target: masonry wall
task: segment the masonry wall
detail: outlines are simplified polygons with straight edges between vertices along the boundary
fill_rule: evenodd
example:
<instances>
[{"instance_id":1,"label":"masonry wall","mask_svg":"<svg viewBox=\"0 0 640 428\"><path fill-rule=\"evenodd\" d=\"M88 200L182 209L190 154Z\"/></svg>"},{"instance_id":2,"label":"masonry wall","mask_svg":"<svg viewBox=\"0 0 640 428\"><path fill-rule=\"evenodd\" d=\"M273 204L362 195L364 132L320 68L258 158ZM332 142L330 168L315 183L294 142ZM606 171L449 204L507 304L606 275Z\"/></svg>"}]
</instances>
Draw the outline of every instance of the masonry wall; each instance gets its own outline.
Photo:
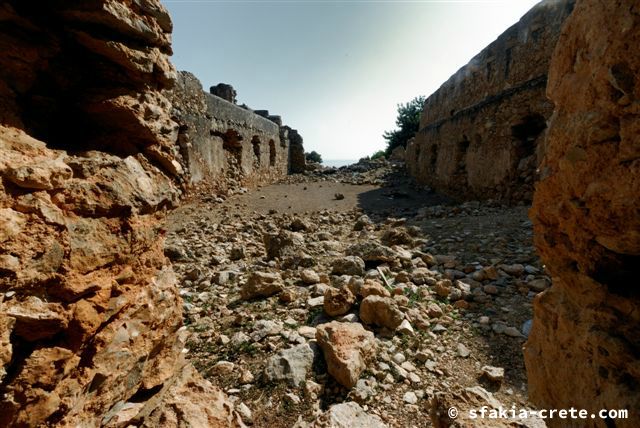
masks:
<instances>
[{"instance_id":1,"label":"masonry wall","mask_svg":"<svg viewBox=\"0 0 640 428\"><path fill-rule=\"evenodd\" d=\"M545 94L549 61L564 21L573 8L574 0L542 1L456 73L426 100L418 132L407 148L406 161L410 173L420 183L458 199L496 199L513 202L531 200L539 156L538 147L553 109Z\"/></svg>"},{"instance_id":2,"label":"masonry wall","mask_svg":"<svg viewBox=\"0 0 640 428\"><path fill-rule=\"evenodd\" d=\"M215 183L220 187L236 185L249 185L261 182L271 181L288 173L289 153L289 140L281 132L281 128L276 122L217 96L204 92L201 84L195 76L187 72L179 72L176 86L167 94L173 105L173 118L179 125L178 143L183 160L189 173L189 183L194 184L205 182Z\"/></svg>"}]
</instances>

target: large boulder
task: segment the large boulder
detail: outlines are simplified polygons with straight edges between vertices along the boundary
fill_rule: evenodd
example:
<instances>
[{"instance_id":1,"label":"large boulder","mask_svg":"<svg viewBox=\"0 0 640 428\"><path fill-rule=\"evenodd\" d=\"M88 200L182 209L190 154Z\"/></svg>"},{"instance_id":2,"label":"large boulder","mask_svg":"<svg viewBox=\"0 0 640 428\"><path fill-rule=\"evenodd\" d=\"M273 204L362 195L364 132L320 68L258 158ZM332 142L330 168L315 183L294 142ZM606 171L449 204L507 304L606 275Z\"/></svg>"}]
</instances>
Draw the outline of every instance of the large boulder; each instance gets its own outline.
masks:
<instances>
[{"instance_id":1,"label":"large boulder","mask_svg":"<svg viewBox=\"0 0 640 428\"><path fill-rule=\"evenodd\" d=\"M367 324L372 324L394 330L401 324L404 319L404 314L400 310L394 299L390 297L384 297L374 294L369 295L361 302L359 315L361 320Z\"/></svg>"},{"instance_id":2,"label":"large boulder","mask_svg":"<svg viewBox=\"0 0 640 428\"><path fill-rule=\"evenodd\" d=\"M360 323L345 323L335 321L317 326L316 338L325 358L329 373L342 385L351 389L356 383L361 373L365 370L367 362L374 357L376 345L373 333L364 329Z\"/></svg>"},{"instance_id":3,"label":"large boulder","mask_svg":"<svg viewBox=\"0 0 640 428\"><path fill-rule=\"evenodd\" d=\"M634 0L579 0L565 26L551 63L547 93L555 104L555 111L549 126L541 170L542 178L536 188L531 216L534 224L535 244L553 279L553 285L535 298L533 326L525 348L530 399L541 408L583 408L594 414L601 409L629 409L629 418L615 420L615 427L633 427L640 418L640 406L638 357L640 322L640 302L638 295L637 265L640 255L640 111L640 57L636 48L640 43L640 4ZM548 419L549 426L584 426L584 421Z\"/></svg>"}]
</instances>

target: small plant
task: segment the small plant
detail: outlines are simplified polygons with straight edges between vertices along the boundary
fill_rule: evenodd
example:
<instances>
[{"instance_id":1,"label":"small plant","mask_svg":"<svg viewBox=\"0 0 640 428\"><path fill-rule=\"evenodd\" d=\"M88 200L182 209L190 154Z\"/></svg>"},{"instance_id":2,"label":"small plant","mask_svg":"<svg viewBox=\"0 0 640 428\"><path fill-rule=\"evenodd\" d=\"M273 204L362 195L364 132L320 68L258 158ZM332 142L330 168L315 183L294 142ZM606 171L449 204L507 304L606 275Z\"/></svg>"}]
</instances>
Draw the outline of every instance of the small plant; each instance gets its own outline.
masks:
<instances>
[{"instance_id":1,"label":"small plant","mask_svg":"<svg viewBox=\"0 0 640 428\"><path fill-rule=\"evenodd\" d=\"M318 163L322 163L323 161L321 155L315 151L313 151L305 153L305 159L308 161Z\"/></svg>"},{"instance_id":2,"label":"small plant","mask_svg":"<svg viewBox=\"0 0 640 428\"><path fill-rule=\"evenodd\" d=\"M385 158L385 153L383 150L379 150L372 155L370 159L372 160L383 159Z\"/></svg>"}]
</instances>

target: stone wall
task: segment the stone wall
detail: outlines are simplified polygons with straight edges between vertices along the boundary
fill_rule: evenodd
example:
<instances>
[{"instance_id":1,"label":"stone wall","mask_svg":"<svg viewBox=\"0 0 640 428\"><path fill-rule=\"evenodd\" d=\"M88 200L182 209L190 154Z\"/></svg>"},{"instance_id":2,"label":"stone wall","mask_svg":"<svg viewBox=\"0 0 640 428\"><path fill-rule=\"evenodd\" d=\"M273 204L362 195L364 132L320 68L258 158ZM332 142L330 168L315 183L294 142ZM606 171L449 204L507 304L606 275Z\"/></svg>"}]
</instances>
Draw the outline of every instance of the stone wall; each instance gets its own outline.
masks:
<instances>
[{"instance_id":1,"label":"stone wall","mask_svg":"<svg viewBox=\"0 0 640 428\"><path fill-rule=\"evenodd\" d=\"M159 1L100 0L81 2L37 2L33 0L9 0L0 4L0 426L205 426L222 427L242 425L222 392L203 379L185 362L182 306L172 269L163 253L163 212L178 203L189 174L177 143L180 125L171 118L172 109L166 93L175 83L176 74L169 60L171 20Z\"/></svg>"},{"instance_id":2,"label":"stone wall","mask_svg":"<svg viewBox=\"0 0 640 428\"><path fill-rule=\"evenodd\" d=\"M261 182L268 182L287 174L288 170L289 147L287 139L281 137L280 127L276 122L219 97L204 92L200 83L190 72L179 72L176 86L167 94L173 106L173 118L180 126L178 141L191 185L204 181L216 183L218 187L245 185Z\"/></svg>"},{"instance_id":3,"label":"stone wall","mask_svg":"<svg viewBox=\"0 0 640 428\"><path fill-rule=\"evenodd\" d=\"M546 420L550 426L636 427L640 418L640 299L637 270L640 259L640 58L637 48L640 44L640 4L634 0L578 0L574 12L567 21L551 62L547 92L556 107L545 140L540 182L536 186L531 217L534 224L535 244L553 279L553 286L534 301L534 323L525 351L530 398L542 408L585 408L592 414L602 409L628 409L629 419L576 421L566 420Z\"/></svg>"},{"instance_id":4,"label":"stone wall","mask_svg":"<svg viewBox=\"0 0 640 428\"><path fill-rule=\"evenodd\" d=\"M545 90L549 60L563 22L573 7L573 0L546 0L537 5L456 73L426 100L418 133L406 149L406 162L410 173L420 183L458 199L496 199L511 201L531 200L538 156L537 149L552 110L552 104L546 99Z\"/></svg>"}]
</instances>

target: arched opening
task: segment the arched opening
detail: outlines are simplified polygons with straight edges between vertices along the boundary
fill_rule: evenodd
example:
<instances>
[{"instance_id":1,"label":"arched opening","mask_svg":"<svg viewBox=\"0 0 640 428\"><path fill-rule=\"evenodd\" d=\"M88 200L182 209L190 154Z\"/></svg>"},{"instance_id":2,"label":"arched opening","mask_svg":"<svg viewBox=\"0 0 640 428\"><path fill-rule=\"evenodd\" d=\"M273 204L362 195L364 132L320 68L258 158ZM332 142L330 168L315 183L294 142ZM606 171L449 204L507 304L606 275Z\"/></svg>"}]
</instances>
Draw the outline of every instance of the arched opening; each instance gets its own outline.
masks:
<instances>
[{"instance_id":1,"label":"arched opening","mask_svg":"<svg viewBox=\"0 0 640 428\"><path fill-rule=\"evenodd\" d=\"M269 144L269 163L272 168L276 165L276 148L275 141L270 139Z\"/></svg>"},{"instance_id":2,"label":"arched opening","mask_svg":"<svg viewBox=\"0 0 640 428\"><path fill-rule=\"evenodd\" d=\"M512 135L515 138L517 147L516 146L517 155L520 159L532 155L535 151L535 141L544 130L546 127L546 120L542 115L535 113L525 116L521 121L521 122L511 127Z\"/></svg>"},{"instance_id":3,"label":"arched opening","mask_svg":"<svg viewBox=\"0 0 640 428\"><path fill-rule=\"evenodd\" d=\"M254 135L251 142L253 147L253 151L255 156L255 160L258 166L259 165L261 164L261 143L258 137Z\"/></svg>"},{"instance_id":4,"label":"arched opening","mask_svg":"<svg viewBox=\"0 0 640 428\"><path fill-rule=\"evenodd\" d=\"M216 136L221 138L223 142L223 148L225 152L228 170L231 177L240 178L242 174L242 143L243 137L234 130L230 129L225 132L212 131L211 135Z\"/></svg>"}]
</instances>

